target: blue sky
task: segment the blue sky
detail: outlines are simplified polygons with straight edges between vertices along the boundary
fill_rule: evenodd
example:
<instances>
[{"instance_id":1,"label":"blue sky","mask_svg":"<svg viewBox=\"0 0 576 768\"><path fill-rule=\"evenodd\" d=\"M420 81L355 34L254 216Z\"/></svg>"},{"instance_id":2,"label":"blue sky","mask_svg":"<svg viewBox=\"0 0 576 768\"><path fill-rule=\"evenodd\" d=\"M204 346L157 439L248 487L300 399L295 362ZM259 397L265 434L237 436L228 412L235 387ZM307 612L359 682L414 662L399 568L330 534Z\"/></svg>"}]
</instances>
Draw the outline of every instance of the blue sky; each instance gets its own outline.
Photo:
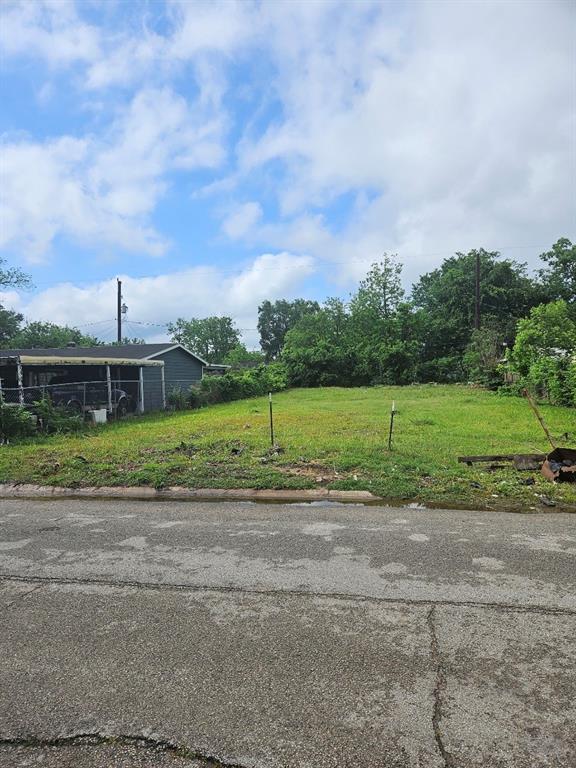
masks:
<instances>
[{"instance_id":1,"label":"blue sky","mask_svg":"<svg viewBox=\"0 0 576 768\"><path fill-rule=\"evenodd\" d=\"M162 339L161 323L180 317L231 314L241 328L255 328L257 304L265 298L346 296L382 251L398 253L407 285L455 251L484 246L537 266L537 256L560 236L574 237L574 26L575 6L568 2L314 2L160 2L37 0L20 3L7 0L0 11L1 147L0 255L33 274L34 292L3 294L2 303L23 311L26 317L80 325L112 338L116 276L122 277L131 333ZM257 336L248 329L245 340L253 346Z\"/></svg>"}]
</instances>

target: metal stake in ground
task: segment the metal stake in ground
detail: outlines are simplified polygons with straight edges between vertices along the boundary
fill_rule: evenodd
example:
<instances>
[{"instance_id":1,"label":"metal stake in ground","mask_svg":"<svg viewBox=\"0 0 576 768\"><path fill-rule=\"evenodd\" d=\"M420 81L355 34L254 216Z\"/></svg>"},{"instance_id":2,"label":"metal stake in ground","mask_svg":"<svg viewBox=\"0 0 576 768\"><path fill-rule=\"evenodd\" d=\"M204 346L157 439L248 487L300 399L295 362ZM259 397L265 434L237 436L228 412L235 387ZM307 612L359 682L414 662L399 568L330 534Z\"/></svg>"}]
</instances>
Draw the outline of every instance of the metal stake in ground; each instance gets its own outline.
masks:
<instances>
[{"instance_id":1,"label":"metal stake in ground","mask_svg":"<svg viewBox=\"0 0 576 768\"><path fill-rule=\"evenodd\" d=\"M396 412L395 405L395 401L393 401L390 416L389 438L388 439L388 450L391 451L392 449L392 439L393 433L394 417Z\"/></svg>"},{"instance_id":2,"label":"metal stake in ground","mask_svg":"<svg viewBox=\"0 0 576 768\"><path fill-rule=\"evenodd\" d=\"M270 430L271 446L274 447L274 432L273 413L272 394L273 393L269 392L269 403L270 425Z\"/></svg>"}]
</instances>

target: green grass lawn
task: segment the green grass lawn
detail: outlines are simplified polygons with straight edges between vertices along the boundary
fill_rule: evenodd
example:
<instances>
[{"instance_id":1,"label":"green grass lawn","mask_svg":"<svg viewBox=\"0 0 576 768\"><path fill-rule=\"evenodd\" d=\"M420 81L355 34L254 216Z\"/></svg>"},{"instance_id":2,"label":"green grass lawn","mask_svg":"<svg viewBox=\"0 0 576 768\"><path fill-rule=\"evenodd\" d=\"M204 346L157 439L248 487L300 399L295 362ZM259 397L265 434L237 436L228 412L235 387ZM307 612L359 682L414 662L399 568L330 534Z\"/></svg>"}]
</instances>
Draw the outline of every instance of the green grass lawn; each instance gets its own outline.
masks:
<instances>
[{"instance_id":1,"label":"green grass lawn","mask_svg":"<svg viewBox=\"0 0 576 768\"><path fill-rule=\"evenodd\" d=\"M340 389L291 390L274 397L276 441L283 450L279 453L270 452L267 399L261 397L195 411L150 415L96 428L81 436L57 436L34 442L0 447L0 482L33 483L66 486L136 485L229 488L303 488L364 489L387 498L493 508L540 508L540 493L556 501L557 505L576 505L576 485L552 485L537 473L518 472L511 467L490 472L476 464L473 469L457 463L458 455L547 452L548 444L526 401L462 386L423 386ZM576 413L573 409L542 406L542 412L554 436L569 432L572 444L576 443ZM393 452L387 452L389 412L393 399L397 409ZM534 476L535 486L521 483Z\"/></svg>"}]
</instances>

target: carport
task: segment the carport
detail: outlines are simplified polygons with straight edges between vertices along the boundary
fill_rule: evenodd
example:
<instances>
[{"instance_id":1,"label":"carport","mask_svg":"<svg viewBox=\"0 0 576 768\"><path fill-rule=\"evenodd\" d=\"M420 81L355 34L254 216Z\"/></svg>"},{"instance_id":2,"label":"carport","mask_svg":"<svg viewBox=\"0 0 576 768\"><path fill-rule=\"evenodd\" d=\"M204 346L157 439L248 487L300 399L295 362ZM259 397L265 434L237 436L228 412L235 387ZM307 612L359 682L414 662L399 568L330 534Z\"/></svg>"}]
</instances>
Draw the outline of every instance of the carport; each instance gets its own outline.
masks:
<instances>
[{"instance_id":1,"label":"carport","mask_svg":"<svg viewBox=\"0 0 576 768\"><path fill-rule=\"evenodd\" d=\"M106 407L109 413L113 412L117 403L116 393L123 391L129 395L137 412L144 413L148 401L151 409L165 406L164 361L136 359L47 354L40 350L38 354L9 354L0 357L0 386L5 401L29 405L43 395L57 392L65 397L67 387L84 409L95 405L94 398L98 399L101 407Z\"/></svg>"}]
</instances>

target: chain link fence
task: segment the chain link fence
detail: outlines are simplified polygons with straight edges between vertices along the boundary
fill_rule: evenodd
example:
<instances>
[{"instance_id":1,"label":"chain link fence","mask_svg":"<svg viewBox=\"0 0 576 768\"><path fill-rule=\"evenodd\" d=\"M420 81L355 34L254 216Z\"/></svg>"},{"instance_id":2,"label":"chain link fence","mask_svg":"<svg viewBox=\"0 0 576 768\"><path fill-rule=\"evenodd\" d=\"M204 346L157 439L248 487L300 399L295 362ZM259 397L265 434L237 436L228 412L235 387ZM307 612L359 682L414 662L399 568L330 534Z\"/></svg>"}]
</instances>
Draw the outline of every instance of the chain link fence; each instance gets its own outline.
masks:
<instances>
[{"instance_id":1,"label":"chain link fence","mask_svg":"<svg viewBox=\"0 0 576 768\"><path fill-rule=\"evenodd\" d=\"M0 388L0 396L5 403L30 407L45 398L49 398L54 405L67 407L78 412L101 409L121 413L137 411L141 396L139 388L139 380L112 380L109 388L107 381L98 380L96 381L70 382L24 387Z\"/></svg>"}]
</instances>

